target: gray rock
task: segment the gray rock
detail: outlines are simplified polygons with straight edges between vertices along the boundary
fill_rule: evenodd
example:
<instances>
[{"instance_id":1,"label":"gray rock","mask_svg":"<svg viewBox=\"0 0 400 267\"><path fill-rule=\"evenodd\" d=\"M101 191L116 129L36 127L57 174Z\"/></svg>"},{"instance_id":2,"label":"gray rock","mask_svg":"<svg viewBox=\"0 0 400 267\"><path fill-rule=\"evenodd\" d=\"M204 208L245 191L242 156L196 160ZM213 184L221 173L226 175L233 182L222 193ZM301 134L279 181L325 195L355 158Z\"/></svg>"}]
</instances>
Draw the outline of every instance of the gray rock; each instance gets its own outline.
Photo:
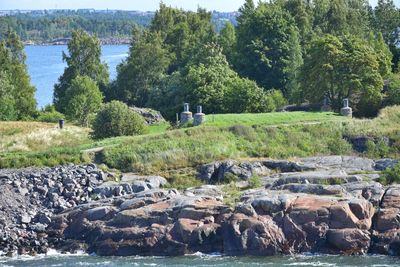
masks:
<instances>
[{"instance_id":1,"label":"gray rock","mask_svg":"<svg viewBox=\"0 0 400 267\"><path fill-rule=\"evenodd\" d=\"M379 171L382 171L388 168L392 168L393 167L399 162L398 160L390 159L380 159L375 161L375 169Z\"/></svg>"},{"instance_id":2,"label":"gray rock","mask_svg":"<svg viewBox=\"0 0 400 267\"><path fill-rule=\"evenodd\" d=\"M149 125L158 124L164 122L165 122L165 120L162 116L160 112L149 108L142 108L134 107L130 107L130 109L134 111L144 118L144 119Z\"/></svg>"},{"instance_id":3,"label":"gray rock","mask_svg":"<svg viewBox=\"0 0 400 267\"><path fill-rule=\"evenodd\" d=\"M22 214L20 218L21 223L26 224L30 223L32 218L27 214Z\"/></svg>"},{"instance_id":4,"label":"gray rock","mask_svg":"<svg viewBox=\"0 0 400 267\"><path fill-rule=\"evenodd\" d=\"M230 160L220 162L216 162L209 164L204 165L199 168L199 172L198 177L203 180L211 182L217 182L222 181L226 178L227 174L231 174L233 176L243 180L247 180L254 175L263 175L267 174L270 170L265 166L263 162L257 161L252 161L238 162Z\"/></svg>"},{"instance_id":5,"label":"gray rock","mask_svg":"<svg viewBox=\"0 0 400 267\"><path fill-rule=\"evenodd\" d=\"M91 209L87 211L87 218L89 221L93 221L100 220L104 218L112 212L114 211L114 208L113 208L109 206L104 206L106 207L99 207Z\"/></svg>"}]
</instances>

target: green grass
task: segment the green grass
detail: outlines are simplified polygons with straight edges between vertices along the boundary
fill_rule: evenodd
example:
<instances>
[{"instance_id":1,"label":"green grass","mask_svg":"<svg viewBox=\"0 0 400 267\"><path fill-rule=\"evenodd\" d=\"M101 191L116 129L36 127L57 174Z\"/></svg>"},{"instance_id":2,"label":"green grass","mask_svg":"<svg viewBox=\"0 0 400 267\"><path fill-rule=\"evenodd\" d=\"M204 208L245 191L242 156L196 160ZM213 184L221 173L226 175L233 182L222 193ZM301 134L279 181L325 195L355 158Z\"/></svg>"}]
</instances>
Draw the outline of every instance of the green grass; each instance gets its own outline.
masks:
<instances>
[{"instance_id":1,"label":"green grass","mask_svg":"<svg viewBox=\"0 0 400 267\"><path fill-rule=\"evenodd\" d=\"M244 125L248 126L259 125L267 126L276 125L311 122L338 121L346 121L350 119L340 116L335 113L329 112L324 113L320 112L275 112L273 113L264 113L254 114L250 113L240 114L226 114L206 115L206 121L204 126L210 126L225 127L235 125Z\"/></svg>"},{"instance_id":2,"label":"green grass","mask_svg":"<svg viewBox=\"0 0 400 267\"><path fill-rule=\"evenodd\" d=\"M154 134L166 132L171 126L170 123L166 122L163 122L159 124L150 125L148 128L147 133L150 134Z\"/></svg>"},{"instance_id":3,"label":"green grass","mask_svg":"<svg viewBox=\"0 0 400 267\"><path fill-rule=\"evenodd\" d=\"M380 117L373 120L352 120L337 116L332 113L306 113L302 112L259 114L235 114L215 115L214 121L208 116L209 120L205 126L170 130L170 125L166 124L149 127L148 135L117 137L97 141L89 140L76 141L72 138L65 139L65 144L53 147L45 146L41 147L40 142L32 147L32 151L0 151L0 168L32 166L51 166L71 162L77 163L90 161L96 158L96 162L106 164L110 167L125 171L133 171L145 174L158 174L162 175L173 170L189 168L195 168L199 165L217 160L232 159L265 158L279 158L284 159L320 155L348 155L354 153L350 144L345 140L343 136L357 133L373 135L380 138L388 137L394 142L389 150L385 149L379 149L380 156L395 156L400 154L400 106L383 110ZM192 175L184 173L169 176L176 184ZM103 148L102 152L97 151L96 157L90 157L86 151L95 148ZM15 136L25 133L26 127L16 132ZM2 132L8 134L14 130L8 129Z\"/></svg>"},{"instance_id":4,"label":"green grass","mask_svg":"<svg viewBox=\"0 0 400 267\"><path fill-rule=\"evenodd\" d=\"M351 154L351 146L341 137L340 122L334 128L330 122L314 125L302 125L275 127L257 126L253 127L245 126L233 126L228 128L206 127L191 128L171 131L159 135L139 136L126 139L120 144L107 147L104 150L102 159L108 166L126 171L133 171L147 173L155 173L170 169L176 169L188 167L193 167L216 160L261 157L281 158L300 157L325 154Z\"/></svg>"}]
</instances>

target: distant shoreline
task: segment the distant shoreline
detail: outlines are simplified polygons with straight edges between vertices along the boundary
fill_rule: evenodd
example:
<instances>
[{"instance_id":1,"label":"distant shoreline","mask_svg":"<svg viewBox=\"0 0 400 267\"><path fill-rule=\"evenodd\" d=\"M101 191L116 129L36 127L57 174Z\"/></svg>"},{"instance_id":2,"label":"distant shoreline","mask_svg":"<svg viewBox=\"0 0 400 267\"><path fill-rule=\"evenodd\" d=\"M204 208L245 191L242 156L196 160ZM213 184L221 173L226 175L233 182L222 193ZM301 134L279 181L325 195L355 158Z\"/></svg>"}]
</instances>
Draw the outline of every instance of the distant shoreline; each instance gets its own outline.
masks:
<instances>
[{"instance_id":1,"label":"distant shoreline","mask_svg":"<svg viewBox=\"0 0 400 267\"><path fill-rule=\"evenodd\" d=\"M44 41L38 40L27 40L23 42L25 46L44 46L63 45L67 45L71 38L58 38L60 39L48 40ZM129 45L130 43L130 38L126 37L123 37L119 38L100 38L100 41L101 45Z\"/></svg>"}]
</instances>

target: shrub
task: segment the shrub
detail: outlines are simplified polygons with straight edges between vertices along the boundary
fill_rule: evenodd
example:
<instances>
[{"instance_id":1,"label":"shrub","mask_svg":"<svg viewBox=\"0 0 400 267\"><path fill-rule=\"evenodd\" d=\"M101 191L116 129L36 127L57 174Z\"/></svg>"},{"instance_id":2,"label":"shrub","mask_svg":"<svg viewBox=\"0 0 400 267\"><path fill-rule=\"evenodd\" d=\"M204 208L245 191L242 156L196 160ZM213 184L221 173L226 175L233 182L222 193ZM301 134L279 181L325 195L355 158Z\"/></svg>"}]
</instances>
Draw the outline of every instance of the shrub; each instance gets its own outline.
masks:
<instances>
[{"instance_id":1,"label":"shrub","mask_svg":"<svg viewBox=\"0 0 400 267\"><path fill-rule=\"evenodd\" d=\"M223 183L224 183L228 184L238 182L240 180L238 176L232 173L226 173L224 174Z\"/></svg>"},{"instance_id":2,"label":"shrub","mask_svg":"<svg viewBox=\"0 0 400 267\"><path fill-rule=\"evenodd\" d=\"M39 115L36 120L41 122L56 123L61 119L64 119L65 117L62 113L55 111L50 111L52 112L43 111L45 112L40 112Z\"/></svg>"},{"instance_id":3,"label":"shrub","mask_svg":"<svg viewBox=\"0 0 400 267\"><path fill-rule=\"evenodd\" d=\"M393 167L392 168L388 168L382 172L382 173L378 181L383 184L385 185L395 183L400 183L400 162Z\"/></svg>"},{"instance_id":4,"label":"shrub","mask_svg":"<svg viewBox=\"0 0 400 267\"><path fill-rule=\"evenodd\" d=\"M272 99L274 104L275 108L274 110L278 108L280 108L286 105L287 103L287 101L284 96L282 92L283 91L277 90L272 90L268 92L268 97Z\"/></svg>"},{"instance_id":5,"label":"shrub","mask_svg":"<svg viewBox=\"0 0 400 267\"><path fill-rule=\"evenodd\" d=\"M262 187L262 184L261 177L257 175L253 175L249 180L249 187L252 188L257 188Z\"/></svg>"},{"instance_id":6,"label":"shrub","mask_svg":"<svg viewBox=\"0 0 400 267\"><path fill-rule=\"evenodd\" d=\"M95 138L103 138L117 136L135 135L144 133L146 128L145 122L143 118L135 112L130 109L127 105L119 101L112 101L112 102L105 104L97 114L92 126L94 132L93 134Z\"/></svg>"}]
</instances>

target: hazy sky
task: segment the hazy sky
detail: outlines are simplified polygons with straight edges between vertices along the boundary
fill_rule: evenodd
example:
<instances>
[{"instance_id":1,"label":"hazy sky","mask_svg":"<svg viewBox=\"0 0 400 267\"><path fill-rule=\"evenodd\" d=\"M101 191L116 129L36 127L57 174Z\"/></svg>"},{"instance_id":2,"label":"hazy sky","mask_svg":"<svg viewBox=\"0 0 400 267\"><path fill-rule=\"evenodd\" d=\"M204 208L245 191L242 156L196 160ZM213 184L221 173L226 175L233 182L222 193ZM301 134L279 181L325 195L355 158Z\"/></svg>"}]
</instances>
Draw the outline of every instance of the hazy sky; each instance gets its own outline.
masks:
<instances>
[{"instance_id":1,"label":"hazy sky","mask_svg":"<svg viewBox=\"0 0 400 267\"><path fill-rule=\"evenodd\" d=\"M160 0L0 0L0 10L21 9L78 9L82 8L109 9L139 10L144 11L152 11L156 10L159 4ZM164 0L165 3L174 7L178 7L186 9L195 10L199 6L206 8L209 10L226 11L236 11L244 2L244 0ZM377 0L369 0L372 5L376 4ZM396 5L400 7L400 0L395 0Z\"/></svg>"}]
</instances>

